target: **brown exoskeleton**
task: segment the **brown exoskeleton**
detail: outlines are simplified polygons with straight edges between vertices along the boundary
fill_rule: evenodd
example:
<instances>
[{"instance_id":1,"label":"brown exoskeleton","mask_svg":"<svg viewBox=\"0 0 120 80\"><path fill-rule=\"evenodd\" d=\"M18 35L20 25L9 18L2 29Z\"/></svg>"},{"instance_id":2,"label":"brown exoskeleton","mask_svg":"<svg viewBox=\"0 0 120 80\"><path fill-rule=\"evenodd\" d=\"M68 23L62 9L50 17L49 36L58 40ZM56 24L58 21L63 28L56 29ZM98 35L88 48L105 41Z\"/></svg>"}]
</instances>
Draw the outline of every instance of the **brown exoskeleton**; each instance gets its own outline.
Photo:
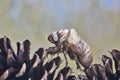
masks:
<instances>
[{"instance_id":1,"label":"brown exoskeleton","mask_svg":"<svg viewBox=\"0 0 120 80\"><path fill-rule=\"evenodd\" d=\"M83 67L88 68L90 66L93 60L93 57L89 46L85 41L81 39L75 29L66 29L64 30L56 31L51 34L48 36L48 40L52 43L55 44L55 47L51 47L47 49L48 53L54 54L56 53L63 52L66 62L66 66L68 65L68 61L67 60L66 55L67 53L69 57L73 60L75 60L77 66L77 70L78 68L81 69L80 67L80 63Z\"/></svg>"}]
</instances>

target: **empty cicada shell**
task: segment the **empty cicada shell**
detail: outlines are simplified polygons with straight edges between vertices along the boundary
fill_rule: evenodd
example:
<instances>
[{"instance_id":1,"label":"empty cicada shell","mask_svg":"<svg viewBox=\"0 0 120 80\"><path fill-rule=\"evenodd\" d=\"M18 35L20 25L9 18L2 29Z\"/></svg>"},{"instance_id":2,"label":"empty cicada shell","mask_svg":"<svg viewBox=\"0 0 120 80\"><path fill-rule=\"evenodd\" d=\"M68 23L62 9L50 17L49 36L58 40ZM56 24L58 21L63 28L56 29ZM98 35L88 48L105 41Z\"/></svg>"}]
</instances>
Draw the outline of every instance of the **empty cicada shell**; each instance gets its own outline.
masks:
<instances>
[{"instance_id":1,"label":"empty cicada shell","mask_svg":"<svg viewBox=\"0 0 120 80\"><path fill-rule=\"evenodd\" d=\"M68 54L71 59L76 61L77 67L78 68L80 68L80 63L83 67L88 68L90 66L93 60L93 58L90 47L89 46L83 39L81 39L75 29L67 29L63 30L57 31L54 32L48 36L48 40L52 43L55 44L55 48L54 46L51 51L51 46L50 49L48 47L47 51L48 53L52 53L53 51L53 53L57 52L55 53L63 52L64 55L66 60L66 65L68 64L67 57L66 59L66 54Z\"/></svg>"}]
</instances>

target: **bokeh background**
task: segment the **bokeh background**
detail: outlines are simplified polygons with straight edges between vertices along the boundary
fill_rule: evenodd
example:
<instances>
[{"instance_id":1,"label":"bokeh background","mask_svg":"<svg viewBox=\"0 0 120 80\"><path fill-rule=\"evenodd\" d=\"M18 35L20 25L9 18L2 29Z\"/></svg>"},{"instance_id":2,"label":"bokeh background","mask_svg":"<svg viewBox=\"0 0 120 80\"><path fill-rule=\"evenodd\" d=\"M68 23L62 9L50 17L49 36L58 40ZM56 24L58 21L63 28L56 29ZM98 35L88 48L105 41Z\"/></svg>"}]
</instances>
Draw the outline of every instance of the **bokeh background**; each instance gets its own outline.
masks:
<instances>
[{"instance_id":1,"label":"bokeh background","mask_svg":"<svg viewBox=\"0 0 120 80\"><path fill-rule=\"evenodd\" d=\"M53 31L68 28L75 28L79 34L90 46L92 50L94 57L94 62L92 63L100 63L99 55L104 54L110 55L107 51L112 49L115 48L120 50L120 35L119 37L120 31L120 0L0 0L0 37L2 37L5 35L11 38L12 44L15 49L16 49L16 42L18 41L22 41L28 38L31 42L31 54L32 54L40 47L44 47L46 48L52 45L52 44L48 42L45 38L47 36Z\"/></svg>"}]
</instances>

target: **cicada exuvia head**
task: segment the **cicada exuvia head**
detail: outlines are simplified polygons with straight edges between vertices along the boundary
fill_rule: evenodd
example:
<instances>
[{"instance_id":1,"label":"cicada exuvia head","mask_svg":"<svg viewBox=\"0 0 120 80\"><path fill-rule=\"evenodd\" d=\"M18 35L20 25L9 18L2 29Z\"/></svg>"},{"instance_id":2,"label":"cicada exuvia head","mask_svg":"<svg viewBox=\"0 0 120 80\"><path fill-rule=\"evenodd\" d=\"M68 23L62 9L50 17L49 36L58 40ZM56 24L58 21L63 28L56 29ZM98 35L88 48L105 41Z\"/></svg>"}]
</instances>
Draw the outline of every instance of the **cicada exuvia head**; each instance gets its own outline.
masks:
<instances>
[{"instance_id":1,"label":"cicada exuvia head","mask_svg":"<svg viewBox=\"0 0 120 80\"><path fill-rule=\"evenodd\" d=\"M58 43L59 39L59 32L58 31L54 31L54 32L50 34L47 38L51 43L56 44Z\"/></svg>"},{"instance_id":2,"label":"cicada exuvia head","mask_svg":"<svg viewBox=\"0 0 120 80\"><path fill-rule=\"evenodd\" d=\"M66 30L55 31L48 36L47 38L51 43L56 44L61 43L66 40L69 33L69 29L64 29Z\"/></svg>"}]
</instances>

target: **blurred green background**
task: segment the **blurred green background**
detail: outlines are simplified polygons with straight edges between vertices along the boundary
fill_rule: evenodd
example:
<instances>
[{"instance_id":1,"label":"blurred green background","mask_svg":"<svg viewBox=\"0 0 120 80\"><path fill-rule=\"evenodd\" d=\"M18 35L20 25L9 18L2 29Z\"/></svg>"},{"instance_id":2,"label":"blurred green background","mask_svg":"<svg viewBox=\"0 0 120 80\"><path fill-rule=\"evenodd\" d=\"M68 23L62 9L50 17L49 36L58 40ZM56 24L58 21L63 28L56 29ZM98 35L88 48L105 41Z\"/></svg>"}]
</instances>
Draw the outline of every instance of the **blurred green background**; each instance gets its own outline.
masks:
<instances>
[{"instance_id":1,"label":"blurred green background","mask_svg":"<svg viewBox=\"0 0 120 80\"><path fill-rule=\"evenodd\" d=\"M107 51L112 49L115 48L120 50L120 35L119 37L120 31L120 0L6 0L0 0L0 37L2 37L5 35L11 38L12 44L16 51L16 42L18 41L22 41L28 38L31 42L31 51L32 55L39 47L44 47L46 48L52 45L52 44L48 42L45 38L47 36L53 31L68 28L75 28L79 34L90 46L92 50L94 57L94 63L100 63L99 56L103 54L107 54L108 55Z\"/></svg>"}]
</instances>

